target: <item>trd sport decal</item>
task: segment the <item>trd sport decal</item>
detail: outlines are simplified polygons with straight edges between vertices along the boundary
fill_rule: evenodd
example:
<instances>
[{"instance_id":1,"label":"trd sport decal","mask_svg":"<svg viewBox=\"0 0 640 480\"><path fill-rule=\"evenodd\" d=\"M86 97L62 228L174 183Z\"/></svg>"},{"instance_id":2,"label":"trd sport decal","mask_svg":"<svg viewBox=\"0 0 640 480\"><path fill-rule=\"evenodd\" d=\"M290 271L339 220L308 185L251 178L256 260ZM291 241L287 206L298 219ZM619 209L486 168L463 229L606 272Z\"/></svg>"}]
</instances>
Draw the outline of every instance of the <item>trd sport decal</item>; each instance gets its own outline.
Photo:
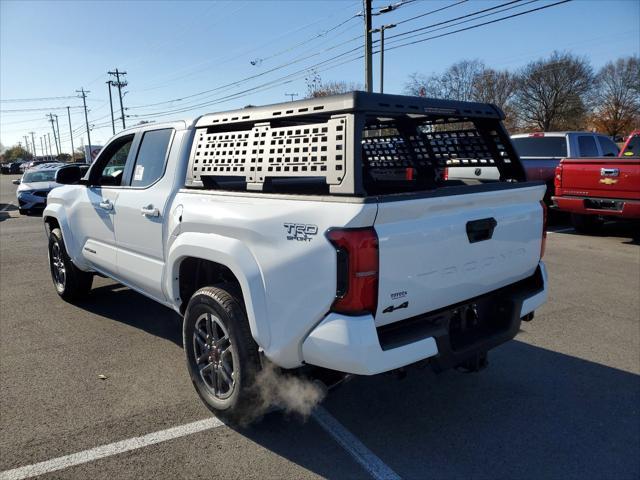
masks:
<instances>
[{"instance_id":1,"label":"trd sport decal","mask_svg":"<svg viewBox=\"0 0 640 480\"><path fill-rule=\"evenodd\" d=\"M318 231L318 227L315 225L311 225L291 223L285 223L284 226L286 230L287 236L287 240L305 241L309 242L313 239L311 238L316 235Z\"/></svg>"}]
</instances>

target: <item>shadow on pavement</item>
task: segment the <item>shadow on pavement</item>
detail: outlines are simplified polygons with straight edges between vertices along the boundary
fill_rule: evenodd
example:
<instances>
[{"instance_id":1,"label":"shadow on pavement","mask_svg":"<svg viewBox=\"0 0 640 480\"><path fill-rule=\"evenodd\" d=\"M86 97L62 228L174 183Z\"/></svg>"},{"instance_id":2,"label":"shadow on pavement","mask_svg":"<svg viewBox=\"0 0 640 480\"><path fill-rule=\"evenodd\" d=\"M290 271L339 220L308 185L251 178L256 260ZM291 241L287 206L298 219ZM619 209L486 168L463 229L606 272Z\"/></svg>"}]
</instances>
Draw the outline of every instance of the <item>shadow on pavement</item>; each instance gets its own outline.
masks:
<instances>
[{"instance_id":1,"label":"shadow on pavement","mask_svg":"<svg viewBox=\"0 0 640 480\"><path fill-rule=\"evenodd\" d=\"M104 286L94 287L91 291L88 301L84 302L78 306L90 312L134 327L156 336L169 340L182 348L181 318L177 313L142 295L120 284L112 284Z\"/></svg>"},{"instance_id":2,"label":"shadow on pavement","mask_svg":"<svg viewBox=\"0 0 640 480\"><path fill-rule=\"evenodd\" d=\"M324 406L366 445L403 478L630 478L639 478L640 471L640 376L519 342L514 341L491 353L489 369L477 374L445 373L438 376L427 370L412 369L404 382L387 375L357 378L329 396ZM264 445L287 457L287 449L275 442Z\"/></svg>"}]
</instances>

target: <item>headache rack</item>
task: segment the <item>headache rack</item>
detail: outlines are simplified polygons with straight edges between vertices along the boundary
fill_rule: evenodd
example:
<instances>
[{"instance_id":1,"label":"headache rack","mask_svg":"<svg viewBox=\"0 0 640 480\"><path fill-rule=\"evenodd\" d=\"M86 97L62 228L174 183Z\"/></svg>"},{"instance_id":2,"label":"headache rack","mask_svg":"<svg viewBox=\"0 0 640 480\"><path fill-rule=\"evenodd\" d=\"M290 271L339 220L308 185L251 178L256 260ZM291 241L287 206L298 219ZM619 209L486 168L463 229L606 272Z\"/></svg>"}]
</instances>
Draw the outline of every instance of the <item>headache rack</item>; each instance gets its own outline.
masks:
<instances>
[{"instance_id":1,"label":"headache rack","mask_svg":"<svg viewBox=\"0 0 640 480\"><path fill-rule=\"evenodd\" d=\"M186 180L186 188L233 189L276 192L325 193L340 195L365 195L436 188L445 184L442 172L450 161L489 163L498 167L503 180L524 181L524 172L501 122L504 114L494 105L360 92L205 115L197 120Z\"/></svg>"}]
</instances>

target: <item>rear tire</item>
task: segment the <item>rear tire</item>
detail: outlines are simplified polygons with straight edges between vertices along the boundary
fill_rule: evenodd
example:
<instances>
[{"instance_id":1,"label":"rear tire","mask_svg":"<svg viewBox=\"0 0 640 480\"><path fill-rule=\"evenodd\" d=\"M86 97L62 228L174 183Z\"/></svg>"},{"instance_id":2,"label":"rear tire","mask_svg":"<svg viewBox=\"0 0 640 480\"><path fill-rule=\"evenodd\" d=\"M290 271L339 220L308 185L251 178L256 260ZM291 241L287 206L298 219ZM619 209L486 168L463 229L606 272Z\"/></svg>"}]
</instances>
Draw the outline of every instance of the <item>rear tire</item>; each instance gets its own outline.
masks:
<instances>
[{"instance_id":1,"label":"rear tire","mask_svg":"<svg viewBox=\"0 0 640 480\"><path fill-rule=\"evenodd\" d=\"M21 215L28 215L29 211L25 209L19 209L20 216Z\"/></svg>"},{"instance_id":2,"label":"rear tire","mask_svg":"<svg viewBox=\"0 0 640 480\"><path fill-rule=\"evenodd\" d=\"M571 216L572 224L576 231L587 234L596 234L600 232L605 222L597 216L593 215L572 214Z\"/></svg>"},{"instance_id":3,"label":"rear tire","mask_svg":"<svg viewBox=\"0 0 640 480\"><path fill-rule=\"evenodd\" d=\"M88 295L92 285L93 275L79 269L74 265L66 251L61 231L59 228L55 228L50 231L48 248L49 258L49 262L52 279L58 295L67 302L74 303Z\"/></svg>"},{"instance_id":4,"label":"rear tire","mask_svg":"<svg viewBox=\"0 0 640 480\"><path fill-rule=\"evenodd\" d=\"M207 407L219 417L231 423L240 424L249 423L256 418L253 410L257 402L257 396L254 387L255 377L260 368L258 347L252 337L246 315L240 301L226 289L209 286L200 289L193 294L185 312L183 326L183 343L189 372L196 391Z\"/></svg>"}]
</instances>

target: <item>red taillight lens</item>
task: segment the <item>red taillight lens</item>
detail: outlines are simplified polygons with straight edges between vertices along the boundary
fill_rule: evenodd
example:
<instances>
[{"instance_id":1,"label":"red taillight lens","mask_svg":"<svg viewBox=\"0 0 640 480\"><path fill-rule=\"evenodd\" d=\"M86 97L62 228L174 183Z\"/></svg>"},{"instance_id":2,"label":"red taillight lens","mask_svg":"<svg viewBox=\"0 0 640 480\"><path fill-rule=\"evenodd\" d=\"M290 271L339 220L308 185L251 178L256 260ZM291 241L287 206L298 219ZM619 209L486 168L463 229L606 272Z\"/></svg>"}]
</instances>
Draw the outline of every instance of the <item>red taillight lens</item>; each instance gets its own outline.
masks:
<instances>
[{"instance_id":1,"label":"red taillight lens","mask_svg":"<svg viewBox=\"0 0 640 480\"><path fill-rule=\"evenodd\" d=\"M562 163L561 163L556 167L555 171L554 182L554 186L556 193L562 186Z\"/></svg>"},{"instance_id":2,"label":"red taillight lens","mask_svg":"<svg viewBox=\"0 0 640 480\"><path fill-rule=\"evenodd\" d=\"M448 180L449 175L448 168L449 167L445 167L443 171L443 180Z\"/></svg>"},{"instance_id":3,"label":"red taillight lens","mask_svg":"<svg viewBox=\"0 0 640 480\"><path fill-rule=\"evenodd\" d=\"M378 255L378 239L374 228L361 228L359 229L332 229L327 232L327 237L336 248L337 258L337 280L336 299L332 307L333 311L352 315L369 313L374 315L377 307L378 275L379 262Z\"/></svg>"},{"instance_id":4,"label":"red taillight lens","mask_svg":"<svg viewBox=\"0 0 640 480\"><path fill-rule=\"evenodd\" d=\"M539 202L542 208L543 214L542 233L542 237L540 255L541 260L544 255L546 246L547 234L547 227L546 229L547 221L547 207L543 200Z\"/></svg>"}]
</instances>

